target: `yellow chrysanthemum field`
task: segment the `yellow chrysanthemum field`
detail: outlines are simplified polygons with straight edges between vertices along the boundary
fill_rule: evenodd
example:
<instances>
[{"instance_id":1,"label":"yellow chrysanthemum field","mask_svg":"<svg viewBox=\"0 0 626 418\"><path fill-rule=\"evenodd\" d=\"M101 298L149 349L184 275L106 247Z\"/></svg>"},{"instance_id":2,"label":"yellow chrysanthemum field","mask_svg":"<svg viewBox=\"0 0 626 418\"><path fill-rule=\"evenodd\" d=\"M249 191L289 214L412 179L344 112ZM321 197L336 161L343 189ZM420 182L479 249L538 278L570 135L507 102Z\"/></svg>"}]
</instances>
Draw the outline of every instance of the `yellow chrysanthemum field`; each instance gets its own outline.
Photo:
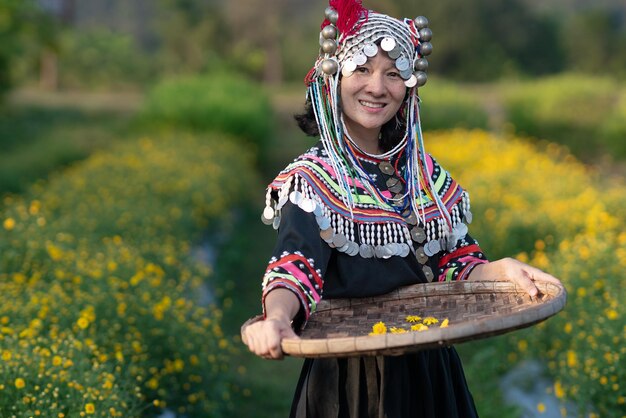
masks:
<instances>
[{"instance_id":1,"label":"yellow chrysanthemum field","mask_svg":"<svg viewBox=\"0 0 626 418\"><path fill-rule=\"evenodd\" d=\"M154 408L171 408L178 413L199 416L222 416L237 388L232 386L225 374L233 344L220 328L221 311L209 300L199 299L211 270L190 257L190 246L211 223L229 224L232 208L250 187L250 157L226 137L204 138L180 135L175 138L141 139L93 156L34 189L25 198L5 197L0 218L3 227L0 236L0 416L81 416L132 417Z\"/></svg>"},{"instance_id":2,"label":"yellow chrysanthemum field","mask_svg":"<svg viewBox=\"0 0 626 418\"><path fill-rule=\"evenodd\" d=\"M41 184L22 197L5 197L0 214L0 416L30 416L42 411L51 416L139 416L141 411L157 411L165 406L188 416L225 416L237 390L227 372L233 341L220 329L222 311L197 296L205 293L204 284L211 281L211 270L190 257L191 246L209 226L230 223L231 209L252 187L250 158L226 138L180 136L139 139L97 154ZM427 148L471 194L475 222L469 228L491 259L511 255L547 270L564 281L569 296L567 309L540 326L488 341L491 348L510 361L506 368L529 356L542 360L555 380L554 393L560 399L575 400L583 410L591 404L600 416L623 416L626 409L624 393L626 344L625 288L622 284L626 263L626 234L621 226L626 220L626 191L573 159L563 148L548 144L533 145L519 138L498 137L481 131L455 131L426 134ZM411 317L406 329L425 320Z\"/></svg>"}]
</instances>

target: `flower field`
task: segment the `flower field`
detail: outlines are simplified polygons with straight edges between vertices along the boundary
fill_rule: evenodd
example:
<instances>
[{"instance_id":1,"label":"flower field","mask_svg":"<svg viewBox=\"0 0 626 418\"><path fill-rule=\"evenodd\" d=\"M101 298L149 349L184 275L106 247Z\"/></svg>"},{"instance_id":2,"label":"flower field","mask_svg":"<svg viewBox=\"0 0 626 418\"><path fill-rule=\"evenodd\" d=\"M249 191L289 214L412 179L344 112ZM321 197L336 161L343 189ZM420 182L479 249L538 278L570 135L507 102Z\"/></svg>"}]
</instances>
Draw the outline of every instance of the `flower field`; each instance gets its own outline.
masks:
<instances>
[{"instance_id":1,"label":"flower field","mask_svg":"<svg viewBox=\"0 0 626 418\"><path fill-rule=\"evenodd\" d=\"M626 232L622 229L626 218L626 190L620 184L612 184L576 161L562 147L545 143L542 149L515 138L502 139L480 131L453 131L429 134L427 148L470 191L475 221L469 229L492 259L508 256L515 256L547 271L561 279L568 290L568 303L564 311L548 321L524 331L489 340L490 345L496 345L499 358L508 358L509 364L502 365L502 372L524 358L538 358L547 364L549 372L555 380L553 392L557 397L577 404L580 417L626 417L626 372L623 366L626 356L626 319L624 275L626 268ZM539 405L538 412L545 411L545 406Z\"/></svg>"},{"instance_id":2,"label":"flower field","mask_svg":"<svg viewBox=\"0 0 626 418\"><path fill-rule=\"evenodd\" d=\"M221 330L221 312L210 295L218 290L206 288L211 269L193 258L190 249L212 227L229 225L233 220L230 208L244 198L253 180L250 168L252 158L227 136L216 134L211 138L182 135L140 139L97 154L36 186L21 197L4 197L0 218L0 417L155 416L165 407L190 417L226 416L239 389L232 384L237 368L228 362L233 349L232 339Z\"/></svg>"}]
</instances>

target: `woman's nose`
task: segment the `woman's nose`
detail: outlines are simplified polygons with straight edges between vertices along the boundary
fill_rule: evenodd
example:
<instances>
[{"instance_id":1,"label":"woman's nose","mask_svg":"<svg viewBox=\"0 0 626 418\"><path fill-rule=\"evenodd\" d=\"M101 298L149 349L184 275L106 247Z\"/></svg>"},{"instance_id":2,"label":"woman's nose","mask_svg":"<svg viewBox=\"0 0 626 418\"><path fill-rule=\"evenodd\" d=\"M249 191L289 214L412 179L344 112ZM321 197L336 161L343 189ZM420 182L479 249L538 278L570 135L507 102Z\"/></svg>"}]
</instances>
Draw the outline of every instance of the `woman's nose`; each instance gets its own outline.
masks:
<instances>
[{"instance_id":1,"label":"woman's nose","mask_svg":"<svg viewBox=\"0 0 626 418\"><path fill-rule=\"evenodd\" d=\"M368 79L366 88L368 93L378 96L383 95L385 91L384 79L382 75L377 73L373 73Z\"/></svg>"}]
</instances>

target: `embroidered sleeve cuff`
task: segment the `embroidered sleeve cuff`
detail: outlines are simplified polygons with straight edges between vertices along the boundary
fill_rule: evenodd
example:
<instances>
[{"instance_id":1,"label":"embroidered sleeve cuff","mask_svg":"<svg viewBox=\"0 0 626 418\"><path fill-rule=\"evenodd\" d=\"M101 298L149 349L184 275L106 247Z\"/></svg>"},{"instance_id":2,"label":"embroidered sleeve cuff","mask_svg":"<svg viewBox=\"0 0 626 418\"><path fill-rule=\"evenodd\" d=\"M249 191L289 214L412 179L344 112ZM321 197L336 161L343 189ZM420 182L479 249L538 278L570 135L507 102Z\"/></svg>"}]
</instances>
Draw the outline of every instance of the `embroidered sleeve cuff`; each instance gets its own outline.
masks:
<instances>
[{"instance_id":1,"label":"embroidered sleeve cuff","mask_svg":"<svg viewBox=\"0 0 626 418\"><path fill-rule=\"evenodd\" d=\"M286 288L290 290L297 296L300 301L304 315L304 321L308 320L310 314L314 312L321 298L323 283L319 272L314 269L314 263L312 259L306 259L302 254L290 254L286 253L279 259L271 261L264 276L263 283L263 292L262 301L264 314L265 316L265 297L272 290L278 287Z\"/></svg>"}]
</instances>

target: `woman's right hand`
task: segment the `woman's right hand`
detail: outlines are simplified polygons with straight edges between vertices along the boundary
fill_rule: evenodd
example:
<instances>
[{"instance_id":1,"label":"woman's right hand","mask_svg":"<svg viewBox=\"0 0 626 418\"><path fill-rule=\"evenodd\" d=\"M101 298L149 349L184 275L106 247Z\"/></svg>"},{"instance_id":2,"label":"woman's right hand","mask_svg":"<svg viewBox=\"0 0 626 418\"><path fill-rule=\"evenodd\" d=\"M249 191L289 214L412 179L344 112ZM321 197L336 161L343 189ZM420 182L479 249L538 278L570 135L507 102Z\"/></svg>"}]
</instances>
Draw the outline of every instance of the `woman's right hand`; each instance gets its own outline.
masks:
<instances>
[{"instance_id":1,"label":"woman's right hand","mask_svg":"<svg viewBox=\"0 0 626 418\"><path fill-rule=\"evenodd\" d=\"M281 347L281 342L283 338L298 338L292 328L290 320L285 316L266 317L268 318L249 325L244 329L245 336L244 342L248 347L250 351L263 358L279 360L284 357Z\"/></svg>"}]
</instances>

